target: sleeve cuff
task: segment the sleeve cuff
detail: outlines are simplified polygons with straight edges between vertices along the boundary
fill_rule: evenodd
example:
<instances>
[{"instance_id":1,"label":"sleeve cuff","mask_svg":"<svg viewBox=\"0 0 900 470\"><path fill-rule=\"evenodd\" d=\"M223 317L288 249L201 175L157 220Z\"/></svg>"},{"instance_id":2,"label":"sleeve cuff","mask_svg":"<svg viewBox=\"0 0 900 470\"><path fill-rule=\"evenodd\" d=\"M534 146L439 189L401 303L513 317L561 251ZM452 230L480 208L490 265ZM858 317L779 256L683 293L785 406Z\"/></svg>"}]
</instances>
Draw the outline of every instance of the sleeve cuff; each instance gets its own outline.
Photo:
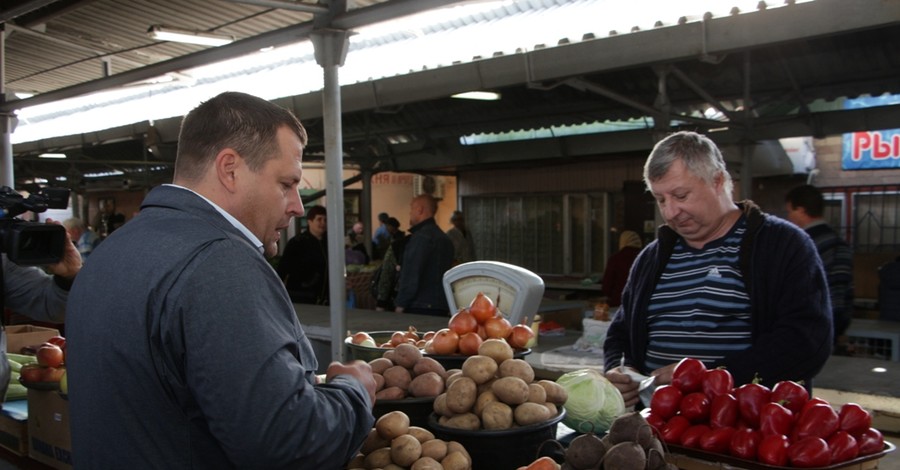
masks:
<instances>
[{"instance_id":1,"label":"sleeve cuff","mask_svg":"<svg viewBox=\"0 0 900 470\"><path fill-rule=\"evenodd\" d=\"M57 286L66 291L68 291L71 289L74 279L75 278L67 278L56 275L53 275L54 282Z\"/></svg>"}]
</instances>

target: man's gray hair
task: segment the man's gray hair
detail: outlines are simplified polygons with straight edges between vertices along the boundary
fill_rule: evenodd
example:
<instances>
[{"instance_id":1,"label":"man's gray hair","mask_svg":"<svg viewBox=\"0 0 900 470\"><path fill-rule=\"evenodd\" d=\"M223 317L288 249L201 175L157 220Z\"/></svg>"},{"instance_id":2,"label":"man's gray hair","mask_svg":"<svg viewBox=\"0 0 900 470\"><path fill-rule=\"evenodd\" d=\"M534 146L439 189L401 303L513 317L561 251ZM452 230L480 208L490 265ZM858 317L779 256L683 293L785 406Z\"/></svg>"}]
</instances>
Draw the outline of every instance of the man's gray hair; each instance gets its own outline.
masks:
<instances>
[{"instance_id":1,"label":"man's gray hair","mask_svg":"<svg viewBox=\"0 0 900 470\"><path fill-rule=\"evenodd\" d=\"M731 196L733 188L733 182L727 170L723 156L714 142L706 136L691 131L681 131L672 134L657 143L646 160L643 173L643 179L648 188L651 183L660 179L666 175L674 161L681 159L687 170L710 184L714 184L715 178L720 174L724 177L724 190Z\"/></svg>"}]
</instances>

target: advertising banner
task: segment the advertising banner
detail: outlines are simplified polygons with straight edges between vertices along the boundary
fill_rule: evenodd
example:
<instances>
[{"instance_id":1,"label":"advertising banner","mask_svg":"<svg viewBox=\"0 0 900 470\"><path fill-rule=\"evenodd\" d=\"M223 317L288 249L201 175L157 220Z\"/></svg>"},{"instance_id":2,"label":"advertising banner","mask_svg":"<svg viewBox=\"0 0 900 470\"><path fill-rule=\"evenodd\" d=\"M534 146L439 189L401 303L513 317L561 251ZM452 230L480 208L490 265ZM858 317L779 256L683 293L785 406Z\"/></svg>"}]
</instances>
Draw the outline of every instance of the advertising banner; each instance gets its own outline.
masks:
<instances>
[{"instance_id":1,"label":"advertising banner","mask_svg":"<svg viewBox=\"0 0 900 470\"><path fill-rule=\"evenodd\" d=\"M859 132L844 134L842 145L842 170L894 169L900 168L900 129ZM844 105L845 109L853 109L900 104L900 95L881 95L883 96L847 99Z\"/></svg>"}]
</instances>

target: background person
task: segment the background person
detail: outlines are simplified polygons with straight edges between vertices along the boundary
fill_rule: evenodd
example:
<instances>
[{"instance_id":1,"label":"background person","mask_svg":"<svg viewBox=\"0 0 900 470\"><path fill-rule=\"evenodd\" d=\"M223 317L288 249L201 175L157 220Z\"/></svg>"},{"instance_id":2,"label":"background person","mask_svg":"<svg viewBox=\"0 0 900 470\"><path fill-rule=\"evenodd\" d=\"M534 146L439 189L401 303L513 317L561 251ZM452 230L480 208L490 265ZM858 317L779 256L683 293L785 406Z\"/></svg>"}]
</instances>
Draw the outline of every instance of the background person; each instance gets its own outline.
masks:
<instances>
[{"instance_id":1,"label":"background person","mask_svg":"<svg viewBox=\"0 0 900 470\"><path fill-rule=\"evenodd\" d=\"M356 221L346 235L345 244L350 248L348 249L358 251L362 256L354 254L349 254L355 262L352 264L368 264L370 258L364 243L363 230L364 232L364 224L360 221Z\"/></svg>"},{"instance_id":2,"label":"background person","mask_svg":"<svg viewBox=\"0 0 900 470\"><path fill-rule=\"evenodd\" d=\"M277 254L279 234L304 210L297 188L302 176L301 157L307 134L292 113L263 99L228 91L201 104L185 116L180 131L173 184L156 187L145 197L140 214L103 243L76 281L69 299L67 356L73 462L80 468L301 468L305 469L340 468L356 453L375 422L371 413L375 387L370 366L360 361L349 364L332 363L326 370L326 384L317 384L317 360L283 284L265 258Z\"/></svg>"},{"instance_id":3,"label":"background person","mask_svg":"<svg viewBox=\"0 0 900 470\"><path fill-rule=\"evenodd\" d=\"M379 225L373 234L372 240L373 254L372 258L376 260L384 259L383 258L392 240L390 229L388 222L390 218L389 214L385 212L380 212L377 217L379 222Z\"/></svg>"},{"instance_id":4,"label":"background person","mask_svg":"<svg viewBox=\"0 0 900 470\"><path fill-rule=\"evenodd\" d=\"M658 237L639 254L623 294L623 304L612 320L604 347L606 377L620 390L627 406L638 402L638 383L618 369L624 354L625 366L643 374L656 376L656 385L671 383L672 369L681 358L692 357L703 361L709 367L726 366L737 384L749 383L757 374L764 385L771 386L782 380L802 381L811 390L813 377L820 371L831 353L832 325L825 274L812 240L795 225L762 212L752 201L732 202L733 184L720 152L711 139L693 132L677 132L660 141L651 152L644 166L644 181L656 201L665 224L658 229Z\"/></svg>"},{"instance_id":5,"label":"background person","mask_svg":"<svg viewBox=\"0 0 900 470\"><path fill-rule=\"evenodd\" d=\"M298 303L324 305L329 305L328 259L327 240L327 212L325 206L313 206L306 212L307 222L307 228L290 239L286 245L284 252L277 266L277 272L288 292L292 301Z\"/></svg>"},{"instance_id":6,"label":"background person","mask_svg":"<svg viewBox=\"0 0 900 470\"><path fill-rule=\"evenodd\" d=\"M451 216L450 221L454 226L446 232L453 244L454 250L454 257L453 264L455 265L476 260L474 241L471 232L467 229L464 214L460 211L454 211Z\"/></svg>"},{"instance_id":7,"label":"background person","mask_svg":"<svg viewBox=\"0 0 900 470\"><path fill-rule=\"evenodd\" d=\"M607 304L611 310L616 308L621 305L621 296L627 280L629 273L634 261L641 250L642 244L640 237L636 232L629 230L624 230L619 237L619 250L610 257L606 265L603 277L601 282L602 291L607 298Z\"/></svg>"},{"instance_id":8,"label":"background person","mask_svg":"<svg viewBox=\"0 0 900 470\"><path fill-rule=\"evenodd\" d=\"M436 223L434 217L437 210L437 201L427 193L414 197L410 205L410 237L405 246L398 284L398 291L395 301L395 311L401 313L414 313L443 316L449 316L449 308L443 287L443 274L452 267L454 252L453 245L449 238Z\"/></svg>"},{"instance_id":9,"label":"background person","mask_svg":"<svg viewBox=\"0 0 900 470\"><path fill-rule=\"evenodd\" d=\"M79 218L73 218L65 219L62 223L76 247L82 258L82 261L86 260L92 251L98 246L101 241L100 237L86 226L84 222Z\"/></svg>"},{"instance_id":10,"label":"background person","mask_svg":"<svg viewBox=\"0 0 900 470\"><path fill-rule=\"evenodd\" d=\"M784 197L788 220L804 230L812 239L815 244L826 273L831 302L835 349L836 353L845 354L849 352L845 333L851 322L853 310L853 254L849 245L825 221L823 216L825 205L824 197L817 187L810 185L801 185L790 190Z\"/></svg>"},{"instance_id":11,"label":"background person","mask_svg":"<svg viewBox=\"0 0 900 470\"><path fill-rule=\"evenodd\" d=\"M395 310L394 298L396 297L399 274L402 266L404 250L409 237L401 230L399 221L395 217L390 217L386 224L389 228L390 235L393 241L389 246L382 262L373 280L374 288L374 295L376 299L376 311Z\"/></svg>"}]
</instances>

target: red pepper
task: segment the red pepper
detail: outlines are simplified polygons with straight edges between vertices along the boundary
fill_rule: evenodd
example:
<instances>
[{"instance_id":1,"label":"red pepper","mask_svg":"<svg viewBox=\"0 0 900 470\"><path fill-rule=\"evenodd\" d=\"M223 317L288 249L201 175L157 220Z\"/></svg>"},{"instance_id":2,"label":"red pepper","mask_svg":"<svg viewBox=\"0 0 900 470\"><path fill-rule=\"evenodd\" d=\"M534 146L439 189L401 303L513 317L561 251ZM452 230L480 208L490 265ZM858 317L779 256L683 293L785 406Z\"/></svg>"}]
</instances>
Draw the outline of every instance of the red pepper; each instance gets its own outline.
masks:
<instances>
[{"instance_id":1,"label":"red pepper","mask_svg":"<svg viewBox=\"0 0 900 470\"><path fill-rule=\"evenodd\" d=\"M849 433L854 436L858 436L871 427L872 418L869 412L856 403L846 403L841 408L839 414L839 428Z\"/></svg>"},{"instance_id":2,"label":"red pepper","mask_svg":"<svg viewBox=\"0 0 900 470\"><path fill-rule=\"evenodd\" d=\"M796 439L803 439L807 437L817 437L826 439L839 429L839 415L830 405L824 404L816 404L807 408L802 412L794 426L794 431L796 434Z\"/></svg>"},{"instance_id":3,"label":"red pepper","mask_svg":"<svg viewBox=\"0 0 900 470\"><path fill-rule=\"evenodd\" d=\"M761 407L759 419L759 430L764 435L786 435L790 434L794 421L793 413L787 408L776 402L770 402Z\"/></svg>"},{"instance_id":4,"label":"red pepper","mask_svg":"<svg viewBox=\"0 0 900 470\"><path fill-rule=\"evenodd\" d=\"M748 428L735 430L730 442L729 448L731 455L740 458L750 460L756 460L759 445L762 439L762 434L758 431Z\"/></svg>"},{"instance_id":5,"label":"red pepper","mask_svg":"<svg viewBox=\"0 0 900 470\"><path fill-rule=\"evenodd\" d=\"M862 433L857 439L859 446L859 455L868 455L883 451L884 449L884 439L881 432L874 428L870 428Z\"/></svg>"},{"instance_id":6,"label":"red pepper","mask_svg":"<svg viewBox=\"0 0 900 470\"><path fill-rule=\"evenodd\" d=\"M713 398L710 405L709 418L709 423L712 428L727 427L737 427L737 424L739 412L737 399L731 394L724 394Z\"/></svg>"},{"instance_id":7,"label":"red pepper","mask_svg":"<svg viewBox=\"0 0 900 470\"><path fill-rule=\"evenodd\" d=\"M664 442L671 444L680 444L682 434L691 426L690 421L686 418L677 414L667 421L661 432L662 437Z\"/></svg>"},{"instance_id":8,"label":"red pepper","mask_svg":"<svg viewBox=\"0 0 900 470\"><path fill-rule=\"evenodd\" d=\"M799 440L791 444L788 450L788 457L791 465L800 468L823 467L829 465L831 457L827 442L821 438L811 436Z\"/></svg>"},{"instance_id":9,"label":"red pepper","mask_svg":"<svg viewBox=\"0 0 900 470\"><path fill-rule=\"evenodd\" d=\"M703 392L695 392L685 395L681 401L680 407L680 414L694 423L704 422L708 420L710 413L710 400Z\"/></svg>"},{"instance_id":10,"label":"red pepper","mask_svg":"<svg viewBox=\"0 0 900 470\"><path fill-rule=\"evenodd\" d=\"M802 408L810 399L808 391L799 383L792 381L782 381L775 384L772 389L771 401L780 403L796 415L801 412Z\"/></svg>"},{"instance_id":11,"label":"red pepper","mask_svg":"<svg viewBox=\"0 0 900 470\"><path fill-rule=\"evenodd\" d=\"M688 448L699 448L699 441L702 436L712 428L705 424L695 424L686 429L681 435L680 444L681 445Z\"/></svg>"},{"instance_id":12,"label":"red pepper","mask_svg":"<svg viewBox=\"0 0 900 470\"><path fill-rule=\"evenodd\" d=\"M851 460L859 455L859 447L857 441L852 435L845 431L836 431L827 441L831 454L831 463L834 464Z\"/></svg>"},{"instance_id":13,"label":"red pepper","mask_svg":"<svg viewBox=\"0 0 900 470\"><path fill-rule=\"evenodd\" d=\"M681 391L673 385L663 385L655 389L650 401L650 408L652 413L660 417L664 420L668 420L674 416L678 412L683 395Z\"/></svg>"},{"instance_id":14,"label":"red pepper","mask_svg":"<svg viewBox=\"0 0 900 470\"><path fill-rule=\"evenodd\" d=\"M770 435L763 436L758 449L757 456L759 461L765 464L782 467L787 465L788 461L788 451L790 444L789 439L784 435Z\"/></svg>"},{"instance_id":15,"label":"red pepper","mask_svg":"<svg viewBox=\"0 0 900 470\"><path fill-rule=\"evenodd\" d=\"M759 414L762 406L770 401L771 391L769 388L754 381L754 382L743 385L736 389L735 394L738 404L741 418L745 423L751 427L757 428L759 424Z\"/></svg>"},{"instance_id":16,"label":"red pepper","mask_svg":"<svg viewBox=\"0 0 900 470\"><path fill-rule=\"evenodd\" d=\"M671 384L675 386L685 394L701 391L703 382L707 371L705 364L700 360L692 358L683 358L674 368Z\"/></svg>"},{"instance_id":17,"label":"red pepper","mask_svg":"<svg viewBox=\"0 0 900 470\"><path fill-rule=\"evenodd\" d=\"M712 400L718 396L731 393L734 387L734 381L732 375L726 368L718 368L707 370L702 385L702 391Z\"/></svg>"},{"instance_id":18,"label":"red pepper","mask_svg":"<svg viewBox=\"0 0 900 470\"><path fill-rule=\"evenodd\" d=\"M720 428L712 429L701 436L699 444L701 449L710 452L726 454L729 452L729 448L732 436L736 432L735 428L729 428Z\"/></svg>"}]
</instances>

